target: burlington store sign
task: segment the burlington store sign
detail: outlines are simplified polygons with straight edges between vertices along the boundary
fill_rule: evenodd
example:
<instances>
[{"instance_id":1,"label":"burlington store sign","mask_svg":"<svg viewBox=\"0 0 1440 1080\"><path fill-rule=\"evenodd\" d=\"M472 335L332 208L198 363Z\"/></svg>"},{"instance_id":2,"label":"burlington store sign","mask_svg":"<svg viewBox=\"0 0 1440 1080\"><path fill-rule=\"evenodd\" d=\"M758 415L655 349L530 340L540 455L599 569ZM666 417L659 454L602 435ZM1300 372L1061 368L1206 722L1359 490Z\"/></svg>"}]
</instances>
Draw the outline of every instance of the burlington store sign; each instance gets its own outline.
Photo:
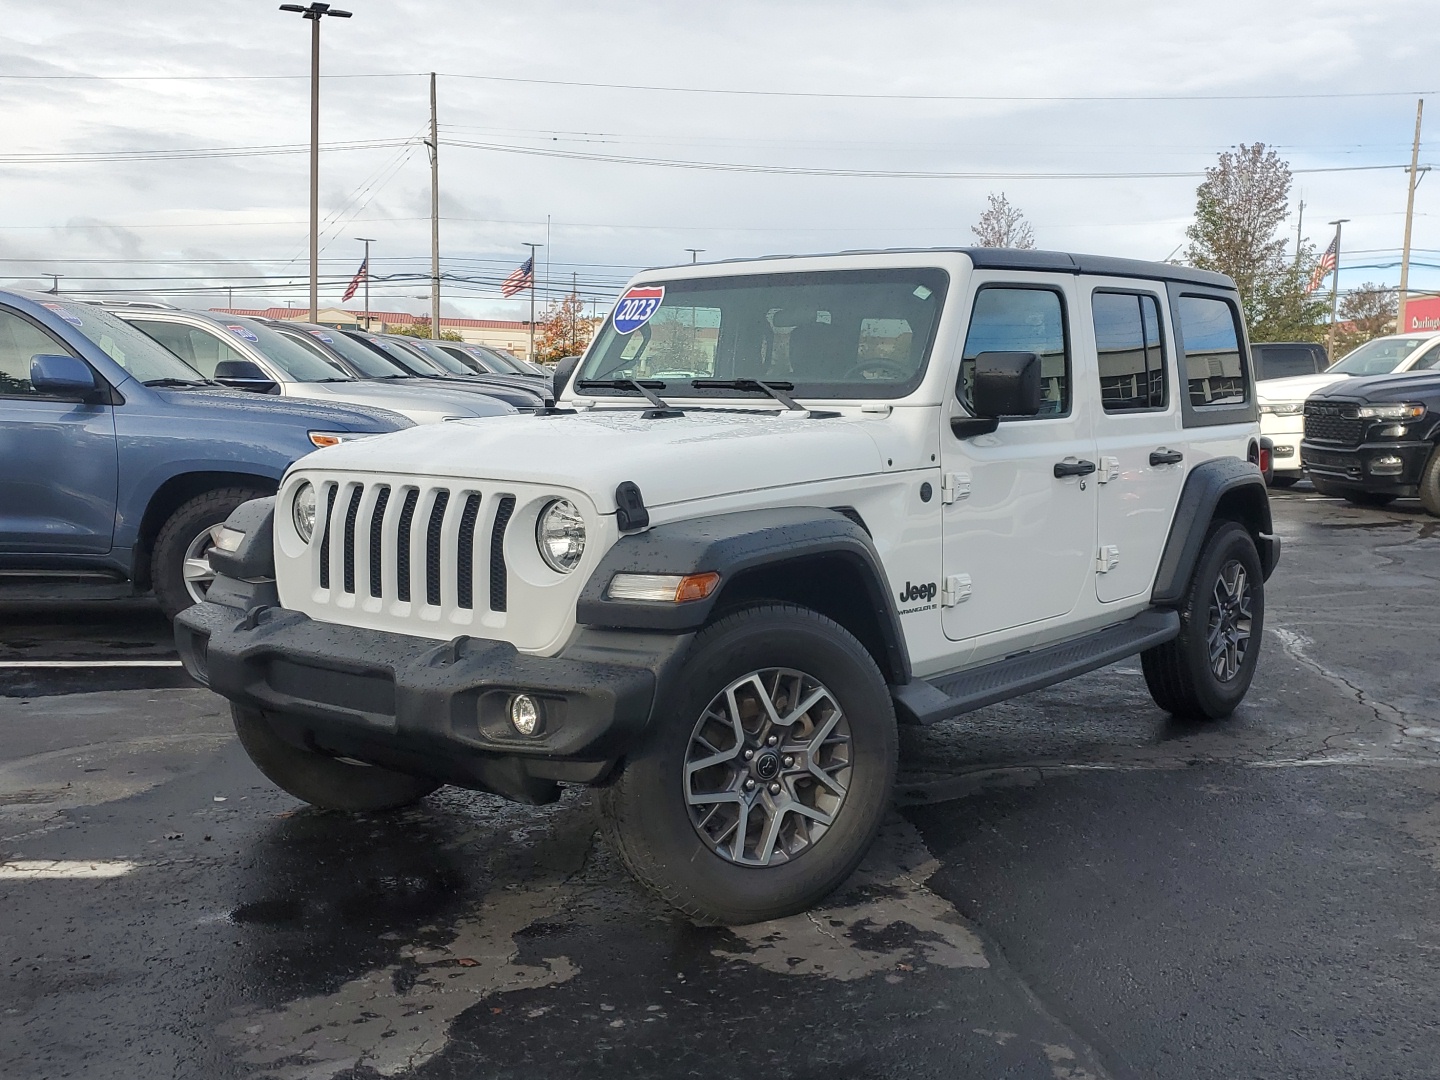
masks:
<instances>
[{"instance_id":1,"label":"burlington store sign","mask_svg":"<svg viewBox=\"0 0 1440 1080\"><path fill-rule=\"evenodd\" d=\"M1421 332L1440 333L1440 296L1408 300L1397 333L1414 333Z\"/></svg>"}]
</instances>

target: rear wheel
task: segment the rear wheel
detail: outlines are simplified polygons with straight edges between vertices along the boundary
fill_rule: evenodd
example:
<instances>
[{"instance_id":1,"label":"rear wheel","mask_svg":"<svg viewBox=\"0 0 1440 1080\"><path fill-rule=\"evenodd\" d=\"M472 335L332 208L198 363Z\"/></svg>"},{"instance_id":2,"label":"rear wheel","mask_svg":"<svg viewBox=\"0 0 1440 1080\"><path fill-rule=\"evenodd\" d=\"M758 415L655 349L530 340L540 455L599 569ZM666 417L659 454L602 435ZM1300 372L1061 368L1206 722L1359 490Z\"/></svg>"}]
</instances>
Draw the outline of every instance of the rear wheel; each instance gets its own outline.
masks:
<instances>
[{"instance_id":1,"label":"rear wheel","mask_svg":"<svg viewBox=\"0 0 1440 1080\"><path fill-rule=\"evenodd\" d=\"M1177 716L1195 719L1217 719L1230 715L1243 699L1253 678L1263 626L1265 583L1252 535L1239 523L1225 521L1213 525L1201 552L1180 613L1182 630L1175 640L1141 653L1142 671L1155 704Z\"/></svg>"},{"instance_id":2,"label":"rear wheel","mask_svg":"<svg viewBox=\"0 0 1440 1080\"><path fill-rule=\"evenodd\" d=\"M264 712L232 704L232 717L239 740L254 763L267 778L293 796L319 808L352 812L373 812L393 810L411 805L440 788L439 782L386 769L342 760L319 752L296 746L278 737Z\"/></svg>"},{"instance_id":3,"label":"rear wheel","mask_svg":"<svg viewBox=\"0 0 1440 1080\"><path fill-rule=\"evenodd\" d=\"M739 610L698 634L670 699L657 703L656 724L647 744L627 762L621 775L601 796L607 835L637 879L665 901L700 920L731 924L768 920L804 910L825 897L851 874L869 848L889 804L898 753L894 711L884 679L865 647L835 622L803 608L774 604Z\"/></svg>"},{"instance_id":4,"label":"rear wheel","mask_svg":"<svg viewBox=\"0 0 1440 1080\"><path fill-rule=\"evenodd\" d=\"M1430 456L1422 472L1418 488L1418 494L1423 507L1431 515L1440 516L1440 446L1437 446Z\"/></svg>"},{"instance_id":5,"label":"rear wheel","mask_svg":"<svg viewBox=\"0 0 1440 1080\"><path fill-rule=\"evenodd\" d=\"M244 502L271 494L263 489L236 486L214 489L186 501L172 513L160 530L151 553L151 576L155 595L166 615L172 619L181 611L204 600L215 575L209 561L209 554L220 527L234 510Z\"/></svg>"}]
</instances>

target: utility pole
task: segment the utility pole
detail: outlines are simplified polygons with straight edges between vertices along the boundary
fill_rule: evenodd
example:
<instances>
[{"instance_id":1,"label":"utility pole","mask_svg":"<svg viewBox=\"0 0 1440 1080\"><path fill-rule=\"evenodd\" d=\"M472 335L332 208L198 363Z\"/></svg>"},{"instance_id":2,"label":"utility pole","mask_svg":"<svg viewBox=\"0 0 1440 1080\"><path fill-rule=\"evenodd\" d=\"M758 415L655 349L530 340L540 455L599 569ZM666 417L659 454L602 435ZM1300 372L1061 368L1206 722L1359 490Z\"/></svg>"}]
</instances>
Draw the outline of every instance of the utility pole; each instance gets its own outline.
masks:
<instances>
[{"instance_id":1,"label":"utility pole","mask_svg":"<svg viewBox=\"0 0 1440 1080\"><path fill-rule=\"evenodd\" d=\"M1408 294L1408 273L1410 257L1415 192L1418 178L1418 159L1423 111L1423 97L1417 101L1417 109L1414 138L1412 146L1412 160L1410 164L1407 199L1397 313L1396 333L1403 331Z\"/></svg>"},{"instance_id":2,"label":"utility pole","mask_svg":"<svg viewBox=\"0 0 1440 1080\"><path fill-rule=\"evenodd\" d=\"M698 254L706 251L707 249L686 248L685 250L692 254L692 264L696 264L697 260Z\"/></svg>"},{"instance_id":3,"label":"utility pole","mask_svg":"<svg viewBox=\"0 0 1440 1080\"><path fill-rule=\"evenodd\" d=\"M430 138L429 143L431 166L432 209L431 220L431 337L438 340L441 336L440 325L439 187L438 172L438 135L436 73L432 72L430 76Z\"/></svg>"},{"instance_id":4,"label":"utility pole","mask_svg":"<svg viewBox=\"0 0 1440 1080\"><path fill-rule=\"evenodd\" d=\"M318 262L319 142L320 46L320 22L325 15L347 19L352 17L352 12L330 8L330 3L314 2L307 7L296 4L281 4L279 10L301 14L303 18L312 22L311 47L311 128L310 151L310 251L309 319L313 323L318 319Z\"/></svg>"},{"instance_id":5,"label":"utility pole","mask_svg":"<svg viewBox=\"0 0 1440 1080\"><path fill-rule=\"evenodd\" d=\"M525 242L524 245L530 249L530 309L529 332L529 354L527 358L531 363L535 363L535 285L537 268L535 261L537 249L546 245L535 243Z\"/></svg>"},{"instance_id":6,"label":"utility pole","mask_svg":"<svg viewBox=\"0 0 1440 1080\"><path fill-rule=\"evenodd\" d=\"M571 354L575 351L578 338L577 329L577 320L578 314L577 309L579 304L577 286L578 272L572 271L572 289L570 306L571 318Z\"/></svg>"},{"instance_id":7,"label":"utility pole","mask_svg":"<svg viewBox=\"0 0 1440 1080\"><path fill-rule=\"evenodd\" d=\"M370 243L375 242L373 238L358 238L354 238L365 244L363 262L365 270L364 290L365 326L367 333L371 328L370 305L370 284L371 270L369 261Z\"/></svg>"},{"instance_id":8,"label":"utility pole","mask_svg":"<svg viewBox=\"0 0 1440 1080\"><path fill-rule=\"evenodd\" d=\"M1327 344L1327 354L1333 361L1334 355L1334 344L1338 305L1338 276L1341 253L1341 237L1342 225L1351 219L1339 219L1329 222L1336 228L1334 244L1335 252L1335 264L1332 274L1331 316Z\"/></svg>"},{"instance_id":9,"label":"utility pole","mask_svg":"<svg viewBox=\"0 0 1440 1080\"><path fill-rule=\"evenodd\" d=\"M1297 222L1297 241L1294 259L1295 268L1298 270L1300 264L1301 252L1301 247L1303 240L1303 216L1305 207L1305 203L1302 197L1299 203L1299 208Z\"/></svg>"}]
</instances>

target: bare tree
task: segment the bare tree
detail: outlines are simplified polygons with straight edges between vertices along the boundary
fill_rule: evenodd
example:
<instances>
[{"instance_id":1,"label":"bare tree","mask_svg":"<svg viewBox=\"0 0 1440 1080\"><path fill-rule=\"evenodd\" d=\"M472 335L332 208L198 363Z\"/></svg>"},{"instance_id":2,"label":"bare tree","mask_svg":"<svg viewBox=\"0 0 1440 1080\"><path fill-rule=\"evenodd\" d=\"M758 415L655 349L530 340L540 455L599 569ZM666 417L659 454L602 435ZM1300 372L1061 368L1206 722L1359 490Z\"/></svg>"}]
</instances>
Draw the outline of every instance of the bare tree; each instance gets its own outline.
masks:
<instances>
[{"instance_id":1,"label":"bare tree","mask_svg":"<svg viewBox=\"0 0 1440 1080\"><path fill-rule=\"evenodd\" d=\"M1035 247L1033 230L1021 211L1010 203L1003 192L988 194L989 207L972 229L980 247L1030 249Z\"/></svg>"},{"instance_id":2,"label":"bare tree","mask_svg":"<svg viewBox=\"0 0 1440 1080\"><path fill-rule=\"evenodd\" d=\"M1336 345L1337 357L1376 337L1394 332L1398 310L1398 297L1394 288L1367 282L1346 292L1339 304L1339 317L1341 321L1337 328Z\"/></svg>"}]
</instances>

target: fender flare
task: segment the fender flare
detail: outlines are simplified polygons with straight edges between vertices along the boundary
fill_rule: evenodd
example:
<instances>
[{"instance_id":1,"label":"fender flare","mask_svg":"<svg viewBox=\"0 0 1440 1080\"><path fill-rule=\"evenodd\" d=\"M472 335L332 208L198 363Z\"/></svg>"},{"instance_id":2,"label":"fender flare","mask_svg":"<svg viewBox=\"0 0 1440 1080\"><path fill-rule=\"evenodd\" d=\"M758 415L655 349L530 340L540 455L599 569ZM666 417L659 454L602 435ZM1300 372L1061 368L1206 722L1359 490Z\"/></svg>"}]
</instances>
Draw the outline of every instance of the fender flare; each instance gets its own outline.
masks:
<instances>
[{"instance_id":1,"label":"fender flare","mask_svg":"<svg viewBox=\"0 0 1440 1080\"><path fill-rule=\"evenodd\" d=\"M1267 581L1279 560L1280 540L1274 534L1267 489L1259 467L1251 462L1228 457L1208 460L1194 467L1186 477L1157 572L1151 598L1155 605L1173 607L1181 603L1211 523L1223 501L1240 512L1226 514L1246 525L1255 537L1264 575Z\"/></svg>"},{"instance_id":2,"label":"fender flare","mask_svg":"<svg viewBox=\"0 0 1440 1080\"><path fill-rule=\"evenodd\" d=\"M866 529L839 510L802 506L741 511L660 525L637 534L623 536L600 560L577 601L576 618L580 625L630 630L682 632L696 630L705 624L725 595L726 587L748 571L819 558L837 559L852 565L865 587L865 604L876 621L885 655L881 665L892 683L906 683L912 674L904 636L879 555ZM706 599L677 603L614 600L606 592L615 573L685 574L719 572L721 585Z\"/></svg>"}]
</instances>

